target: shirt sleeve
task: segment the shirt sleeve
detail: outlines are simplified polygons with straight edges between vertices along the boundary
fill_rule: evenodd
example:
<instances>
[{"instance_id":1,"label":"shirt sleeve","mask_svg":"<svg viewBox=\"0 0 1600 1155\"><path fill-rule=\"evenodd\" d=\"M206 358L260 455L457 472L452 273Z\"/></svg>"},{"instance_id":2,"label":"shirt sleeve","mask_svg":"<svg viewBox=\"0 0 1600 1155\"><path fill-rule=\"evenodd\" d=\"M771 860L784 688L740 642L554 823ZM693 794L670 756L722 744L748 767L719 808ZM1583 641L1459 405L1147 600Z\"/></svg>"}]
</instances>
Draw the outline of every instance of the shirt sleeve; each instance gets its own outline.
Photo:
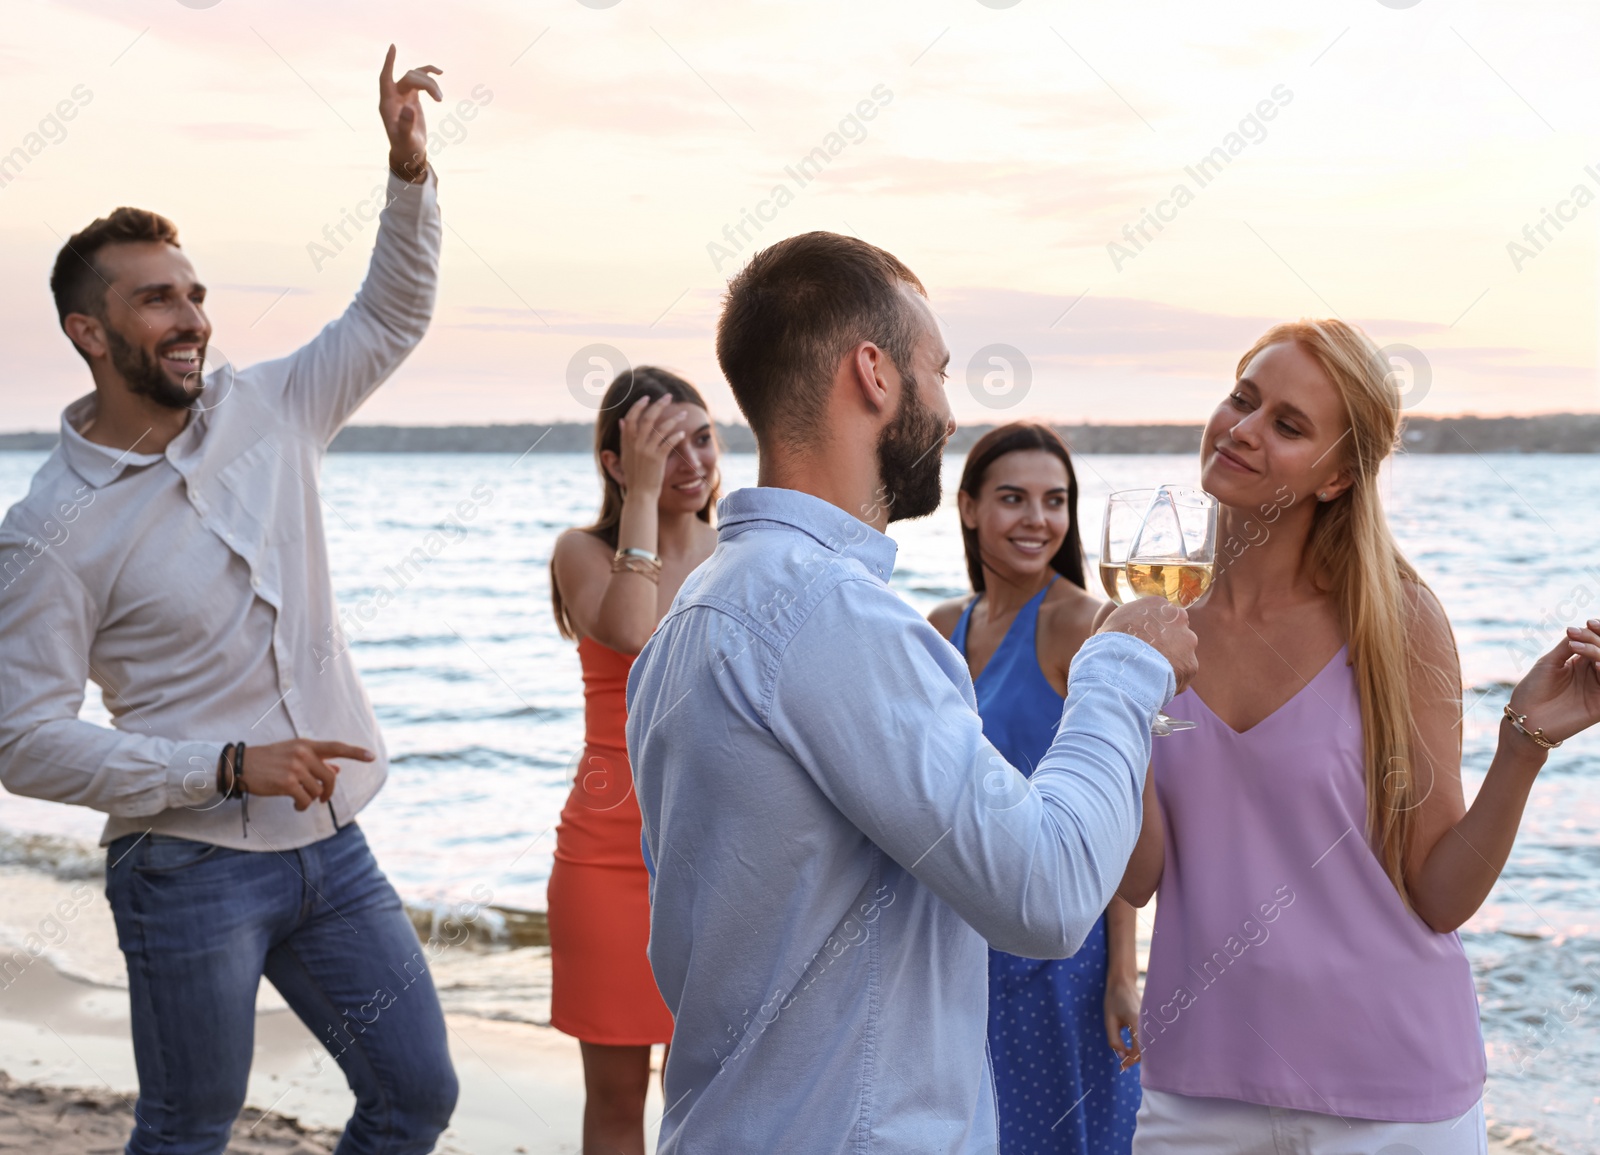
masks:
<instances>
[{"instance_id":1,"label":"shirt sleeve","mask_svg":"<svg viewBox=\"0 0 1600 1155\"><path fill-rule=\"evenodd\" d=\"M199 809L218 804L215 775L222 743L180 741L94 725L78 719L88 677L96 614L88 594L72 573L51 558L46 543L0 533L0 556L9 562L0 573L0 782L14 794L88 807L113 815L136 818L183 806ZM106 688L108 705L134 728L140 724L137 710L117 701L114 689Z\"/></svg>"},{"instance_id":2,"label":"shirt sleeve","mask_svg":"<svg viewBox=\"0 0 1600 1155\"><path fill-rule=\"evenodd\" d=\"M389 172L375 243L366 278L348 309L304 346L284 359L245 372L264 371L265 380L282 380L284 417L325 447L367 398L393 374L424 336L432 317L437 290L441 235L436 179L431 166L425 183L416 186Z\"/></svg>"},{"instance_id":3,"label":"shirt sleeve","mask_svg":"<svg viewBox=\"0 0 1600 1155\"><path fill-rule=\"evenodd\" d=\"M770 710L770 726L836 807L874 843L948 904L995 948L1032 958L1066 957L1077 950L1112 897L1135 844L1141 820L1140 797L1150 753L1150 723L1175 690L1172 668L1154 648L1126 634L1095 635L1082 647L1070 670L1070 693L1055 740L1030 779L1008 764L983 734L963 660L937 632L885 587L851 580L827 595L790 642L779 663Z\"/></svg>"}]
</instances>

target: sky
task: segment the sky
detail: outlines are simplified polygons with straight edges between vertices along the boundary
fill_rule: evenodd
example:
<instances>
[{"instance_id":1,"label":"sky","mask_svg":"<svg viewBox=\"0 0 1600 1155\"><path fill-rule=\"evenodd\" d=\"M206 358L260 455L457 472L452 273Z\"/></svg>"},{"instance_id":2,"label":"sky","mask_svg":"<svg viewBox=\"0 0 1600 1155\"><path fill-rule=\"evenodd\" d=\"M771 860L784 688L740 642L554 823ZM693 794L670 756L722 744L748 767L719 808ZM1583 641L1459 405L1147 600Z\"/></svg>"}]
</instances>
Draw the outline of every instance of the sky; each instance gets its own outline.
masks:
<instances>
[{"instance_id":1,"label":"sky","mask_svg":"<svg viewBox=\"0 0 1600 1155\"><path fill-rule=\"evenodd\" d=\"M210 292L214 361L243 365L291 352L343 309L362 279L374 225L330 257L323 236L383 181L387 145L376 111L376 74L391 40L403 66L439 65L448 104L427 107L445 227L438 309L427 339L355 419L361 423L440 424L590 420L582 378L618 358L673 367L703 387L716 418L738 418L715 362L713 332L724 284L756 247L814 228L854 234L894 252L924 281L952 352L948 390L958 420L1196 421L1227 391L1238 356L1274 321L1332 315L1361 325L1389 350L1411 413L1600 411L1596 379L1596 220L1600 218L1600 78L1593 67L1600 11L1574 0L1524 7L1467 0L1091 5L1053 0L531 0L340 0L7 0L0 58L10 82L0 121L0 156L21 147L28 163L0 169L0 430L50 429L91 380L57 325L46 281L64 237L121 203L169 215Z\"/></svg>"}]
</instances>

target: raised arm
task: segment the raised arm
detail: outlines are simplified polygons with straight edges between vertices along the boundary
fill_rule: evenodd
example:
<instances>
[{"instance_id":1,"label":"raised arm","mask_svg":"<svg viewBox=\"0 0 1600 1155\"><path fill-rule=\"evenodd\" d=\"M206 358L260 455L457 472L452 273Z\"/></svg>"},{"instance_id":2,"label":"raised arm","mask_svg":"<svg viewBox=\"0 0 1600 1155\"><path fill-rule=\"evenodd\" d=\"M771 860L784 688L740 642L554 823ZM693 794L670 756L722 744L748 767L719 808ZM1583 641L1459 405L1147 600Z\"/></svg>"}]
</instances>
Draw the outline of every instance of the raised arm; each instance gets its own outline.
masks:
<instances>
[{"instance_id":1,"label":"raised arm","mask_svg":"<svg viewBox=\"0 0 1600 1155\"><path fill-rule=\"evenodd\" d=\"M390 377L425 334L432 315L437 286L441 230L434 177L427 163L427 135L420 94L426 91L436 102L443 98L432 65L410 70L396 81L393 72L396 50L391 44L379 81L379 110L389 141L389 172L375 245L365 280L349 308L310 342L275 366L283 373L283 402L288 418L325 446L372 392Z\"/></svg>"},{"instance_id":2,"label":"raised arm","mask_svg":"<svg viewBox=\"0 0 1600 1155\"><path fill-rule=\"evenodd\" d=\"M1138 832L1140 791L1149 754L1151 720L1174 691L1173 669L1159 651L1120 633L1091 638L1072 665L1070 696L1055 740L1030 780L1011 767L984 737L979 717L960 687L970 685L958 655L889 590L850 582L826 596L785 651L778 694L769 711L774 731L833 802L863 833L952 907L993 946L1032 958L1065 957L1077 949L1113 895ZM838 651L838 638L854 640L847 658Z\"/></svg>"},{"instance_id":3,"label":"raised arm","mask_svg":"<svg viewBox=\"0 0 1600 1155\"><path fill-rule=\"evenodd\" d=\"M595 535L573 529L558 539L553 555L553 569L565 606L579 633L623 654L638 654L666 611L657 582L637 571L612 571L613 549ZM659 553L659 503L668 458L688 435L686 411L668 395L658 399L638 398L620 423L621 455L608 454L601 467L613 471L624 492L616 548Z\"/></svg>"},{"instance_id":4,"label":"raised arm","mask_svg":"<svg viewBox=\"0 0 1600 1155\"><path fill-rule=\"evenodd\" d=\"M1471 808L1464 806L1461 776L1461 727L1460 673L1455 644L1442 608L1432 594L1420 585L1409 590L1412 623L1408 648L1413 657L1411 692L1415 722L1414 759L1420 795L1405 860L1405 878L1415 911L1435 932L1452 932L1468 920L1486 899L1510 854L1530 790L1549 752L1502 719L1496 752ZM1550 742L1564 740L1600 721L1600 620L1590 620L1585 627L1572 627L1553 649L1541 657L1512 692L1510 706L1526 718L1525 729L1542 729Z\"/></svg>"}]
</instances>

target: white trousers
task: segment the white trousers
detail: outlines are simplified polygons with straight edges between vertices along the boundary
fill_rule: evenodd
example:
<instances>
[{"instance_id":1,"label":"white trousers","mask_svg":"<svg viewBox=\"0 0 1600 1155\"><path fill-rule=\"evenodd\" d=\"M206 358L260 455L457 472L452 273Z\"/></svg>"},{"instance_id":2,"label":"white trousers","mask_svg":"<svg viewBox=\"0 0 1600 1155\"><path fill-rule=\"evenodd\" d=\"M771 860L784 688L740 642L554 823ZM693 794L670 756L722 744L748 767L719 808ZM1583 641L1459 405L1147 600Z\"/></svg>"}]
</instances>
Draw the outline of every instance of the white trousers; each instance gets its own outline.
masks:
<instances>
[{"instance_id":1,"label":"white trousers","mask_svg":"<svg viewBox=\"0 0 1600 1155\"><path fill-rule=\"evenodd\" d=\"M1132 1155L1285 1155L1487 1155L1486 1124L1481 1101L1458 1119L1429 1123L1406 1123L1352 1119L1308 1111L1264 1106L1233 1100L1180 1095L1146 1088L1137 1118Z\"/></svg>"}]
</instances>

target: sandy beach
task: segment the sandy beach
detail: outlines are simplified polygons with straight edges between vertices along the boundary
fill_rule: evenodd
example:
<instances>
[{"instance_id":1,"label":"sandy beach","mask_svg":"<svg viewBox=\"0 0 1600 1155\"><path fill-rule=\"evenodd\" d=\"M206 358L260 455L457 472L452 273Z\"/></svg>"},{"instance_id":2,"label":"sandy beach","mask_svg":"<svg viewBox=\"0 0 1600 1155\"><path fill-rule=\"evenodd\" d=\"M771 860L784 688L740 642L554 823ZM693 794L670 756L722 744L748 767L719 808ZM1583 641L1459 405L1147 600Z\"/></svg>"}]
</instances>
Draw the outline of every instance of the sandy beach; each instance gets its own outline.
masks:
<instances>
[{"instance_id":1,"label":"sandy beach","mask_svg":"<svg viewBox=\"0 0 1600 1155\"><path fill-rule=\"evenodd\" d=\"M0 936L0 1150L25 1149L35 1155L78 1155L120 1152L132 1125L136 1080L123 967L109 908L94 882L62 879L27 868L0 867L0 892L6 894ZM444 1155L575 1155L579 1150L583 1090L578 1043L548 1026L549 958L546 948L502 950L463 947L441 952L433 963L462 1090L455 1116L438 1149ZM247 1101L228 1151L244 1155L331 1153L353 1102L340 1070L266 983L258 998L254 1063ZM1551 1155L1526 1129L1492 1121L1490 1151ZM646 1112L652 1144L663 1107L656 1083ZM69 908L74 917L55 922Z\"/></svg>"},{"instance_id":2,"label":"sandy beach","mask_svg":"<svg viewBox=\"0 0 1600 1155\"><path fill-rule=\"evenodd\" d=\"M109 907L94 883L61 880L29 869L0 868L0 891L6 895L0 937L0 964L12 960L0 983L0 1150L25 1149L36 1155L68 1155L120 1151L132 1124L136 1084L127 995ZM549 957L544 948L493 951L465 947L441 952L434 964L462 1090L454 1121L437 1150L448 1155L554 1155L579 1152L583 1092L578 1042L548 1027ZM247 1103L229 1150L241 1153L330 1153L354 1102L341 1070L266 983L258 999L254 1061ZM652 1138L663 1107L655 1086L647 1109ZM36 957L29 956L28 941L41 931L52 943ZM78 910L70 921L51 923L63 903ZM523 1021L496 1018L512 1000ZM476 1014L451 1008L472 1005Z\"/></svg>"}]
</instances>

